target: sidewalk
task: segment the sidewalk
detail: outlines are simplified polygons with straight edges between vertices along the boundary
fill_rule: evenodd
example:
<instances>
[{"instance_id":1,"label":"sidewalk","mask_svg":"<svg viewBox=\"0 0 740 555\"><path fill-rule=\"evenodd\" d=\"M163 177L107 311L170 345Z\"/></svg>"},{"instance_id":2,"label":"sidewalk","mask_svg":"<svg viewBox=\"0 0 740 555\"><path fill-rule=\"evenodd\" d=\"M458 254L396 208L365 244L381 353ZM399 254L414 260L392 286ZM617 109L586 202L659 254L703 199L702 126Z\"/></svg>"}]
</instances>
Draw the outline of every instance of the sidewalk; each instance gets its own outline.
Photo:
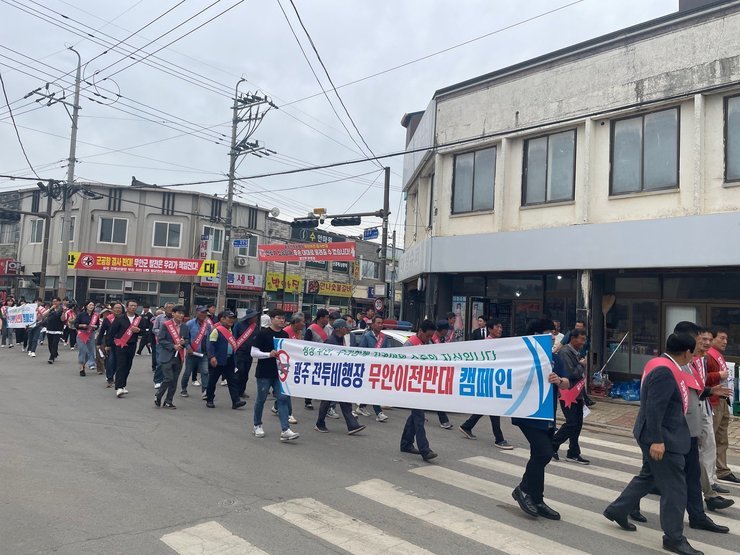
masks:
<instances>
[{"instance_id":1,"label":"sidewalk","mask_svg":"<svg viewBox=\"0 0 740 555\"><path fill-rule=\"evenodd\" d=\"M639 404L609 398L593 397L597 404L590 408L591 412L584 420L584 428L597 431L606 429L610 432L631 437L635 419L639 409ZM730 448L740 452L740 417L731 416L728 434ZM562 420L562 414L558 411L559 420Z\"/></svg>"}]
</instances>

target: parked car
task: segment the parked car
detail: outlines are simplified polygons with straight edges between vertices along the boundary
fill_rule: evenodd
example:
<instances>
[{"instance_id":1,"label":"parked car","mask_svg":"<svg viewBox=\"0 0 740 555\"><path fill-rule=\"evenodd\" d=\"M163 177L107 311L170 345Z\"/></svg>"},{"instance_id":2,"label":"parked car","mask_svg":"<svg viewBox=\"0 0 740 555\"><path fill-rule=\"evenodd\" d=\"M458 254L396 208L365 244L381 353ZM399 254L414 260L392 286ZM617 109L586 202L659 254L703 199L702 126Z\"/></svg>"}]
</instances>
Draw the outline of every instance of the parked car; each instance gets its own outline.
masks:
<instances>
[{"instance_id":1,"label":"parked car","mask_svg":"<svg viewBox=\"0 0 740 555\"><path fill-rule=\"evenodd\" d=\"M381 332L386 336L387 336L392 347L400 347L415 333L411 331L388 329ZM360 337L367 331L360 329L350 331L354 339L353 343L355 344L359 343Z\"/></svg>"}]
</instances>

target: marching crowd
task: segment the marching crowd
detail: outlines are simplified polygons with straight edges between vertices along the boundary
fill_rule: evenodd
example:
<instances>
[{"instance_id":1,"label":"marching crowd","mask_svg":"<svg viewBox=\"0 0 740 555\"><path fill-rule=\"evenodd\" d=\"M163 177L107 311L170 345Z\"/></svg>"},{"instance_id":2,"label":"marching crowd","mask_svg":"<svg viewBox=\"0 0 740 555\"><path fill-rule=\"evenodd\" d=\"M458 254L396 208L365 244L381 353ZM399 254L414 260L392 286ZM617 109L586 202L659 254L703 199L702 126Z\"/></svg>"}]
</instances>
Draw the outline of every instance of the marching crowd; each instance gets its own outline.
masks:
<instances>
[{"instance_id":1,"label":"marching crowd","mask_svg":"<svg viewBox=\"0 0 740 555\"><path fill-rule=\"evenodd\" d=\"M151 355L155 406L175 410L174 396L190 397L190 388L196 388L207 408L214 408L217 385L226 386L234 410L246 406L247 385L254 360L257 397L253 409L253 436L265 438L262 416L270 391L275 398L269 410L280 418L280 441L293 441L301 435L289 427L296 422L291 398L281 391L275 339L284 338L367 348L388 348L392 345L384 331L385 319L371 309L354 317L320 309L310 323L301 312L287 316L280 308L261 314L250 308L239 320L230 309L217 313L215 305L195 307L193 317L187 320L184 307L168 303L153 312L148 305L140 309L135 301L102 306L91 301L78 308L74 300L54 298L49 304L37 299L36 321L24 328L8 328L6 311L16 303L8 297L0 312L1 348L18 346L32 358L46 341L51 365L57 360L60 343L78 352L79 375L105 374L107 387L120 399L128 394L127 381L134 359L146 349ZM730 530L713 522L703 510L718 511L735 504L720 495L730 491L721 484L740 484L727 465L729 409L728 366L723 356L728 340L728 331L704 329L691 322L680 322L666 342L666 352L649 363L644 370L640 409L633 433L643 452L643 468L603 515L629 532L637 529L631 521L646 522L638 504L647 493L660 493L664 549L682 554L697 555L683 534L683 514L688 511L690 527L724 534ZM511 494L523 511L531 516L559 520L561 516L544 502L545 467L551 460L560 460L559 447L568 442L567 461L584 465L590 462L581 455L578 440L583 423L584 407L594 404L585 391L588 346L584 322L578 321L574 329L562 335L558 323L544 317L530 324L527 334L552 334L553 368L547 379L560 393L559 404L566 422L557 429L555 421L512 418L530 445L530 457L521 481ZM314 431L328 434L327 419L343 418L350 436L366 429L358 417L372 417L365 404L320 400ZM400 441L401 452L418 454L427 462L437 457L427 441L425 411L412 408L405 424ZM415 334L409 335L404 347L461 340L455 333L456 314L448 313L444 319L422 321ZM480 317L472 340L499 339L503 334L502 321ZM514 448L504 437L498 416L490 416L495 447L505 450ZM472 415L457 428L468 439L476 439L473 429L483 415ZM437 412L440 427L454 428L446 412ZM389 418L378 405L372 407L377 422L384 423ZM304 409L314 410L313 399L304 399ZM357 327L365 330L360 334L349 333Z\"/></svg>"}]
</instances>

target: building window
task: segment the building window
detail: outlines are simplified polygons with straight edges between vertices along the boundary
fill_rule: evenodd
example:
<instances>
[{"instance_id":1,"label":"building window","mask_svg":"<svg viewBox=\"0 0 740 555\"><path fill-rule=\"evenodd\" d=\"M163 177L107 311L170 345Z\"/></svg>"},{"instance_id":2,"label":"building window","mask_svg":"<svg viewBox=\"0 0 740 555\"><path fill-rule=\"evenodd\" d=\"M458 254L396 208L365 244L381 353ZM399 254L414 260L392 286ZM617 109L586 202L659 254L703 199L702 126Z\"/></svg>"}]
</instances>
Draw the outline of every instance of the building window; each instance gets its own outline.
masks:
<instances>
[{"instance_id":1,"label":"building window","mask_svg":"<svg viewBox=\"0 0 740 555\"><path fill-rule=\"evenodd\" d=\"M31 212L39 212L40 210L40 204L41 192L42 191L38 190L32 193Z\"/></svg>"},{"instance_id":2,"label":"building window","mask_svg":"<svg viewBox=\"0 0 740 555\"><path fill-rule=\"evenodd\" d=\"M678 188L679 140L679 108L674 108L641 116L613 121L611 127L611 173L610 194L615 195Z\"/></svg>"},{"instance_id":3,"label":"building window","mask_svg":"<svg viewBox=\"0 0 740 555\"><path fill-rule=\"evenodd\" d=\"M71 215L70 219L69 238L70 242L74 242L75 238L75 227L76 217ZM59 243L63 243L62 242L63 217L60 223Z\"/></svg>"},{"instance_id":4,"label":"building window","mask_svg":"<svg viewBox=\"0 0 740 555\"><path fill-rule=\"evenodd\" d=\"M252 207L247 207L248 214L248 218L247 227L255 230L257 229L258 217L258 213L257 209Z\"/></svg>"},{"instance_id":5,"label":"building window","mask_svg":"<svg viewBox=\"0 0 740 555\"><path fill-rule=\"evenodd\" d=\"M492 210L494 205L494 187L496 163L496 147L457 155L455 159L453 181L453 200L452 213L460 213L484 210Z\"/></svg>"},{"instance_id":6,"label":"building window","mask_svg":"<svg viewBox=\"0 0 740 555\"><path fill-rule=\"evenodd\" d=\"M44 231L44 225L45 221L42 219L35 219L31 221L31 231L29 243L32 244L38 244L42 243L43 239Z\"/></svg>"},{"instance_id":7,"label":"building window","mask_svg":"<svg viewBox=\"0 0 740 555\"><path fill-rule=\"evenodd\" d=\"M254 235L248 237L249 243L248 248L238 248L237 251L238 256L240 256L256 258L257 256L258 237Z\"/></svg>"},{"instance_id":8,"label":"building window","mask_svg":"<svg viewBox=\"0 0 740 555\"><path fill-rule=\"evenodd\" d=\"M176 248L180 248L181 228L181 223L163 222L156 221L158 222L154 222L152 247Z\"/></svg>"},{"instance_id":9,"label":"building window","mask_svg":"<svg viewBox=\"0 0 740 555\"><path fill-rule=\"evenodd\" d=\"M740 95L726 98L725 115L726 119L725 124L726 135L725 140L725 154L726 158L725 163L725 178L727 182L736 181L740 181Z\"/></svg>"},{"instance_id":10,"label":"building window","mask_svg":"<svg viewBox=\"0 0 740 555\"><path fill-rule=\"evenodd\" d=\"M523 205L532 205L573 200L574 192L576 149L576 130L571 130L563 132L526 140L524 146Z\"/></svg>"},{"instance_id":11,"label":"building window","mask_svg":"<svg viewBox=\"0 0 740 555\"><path fill-rule=\"evenodd\" d=\"M217 253L222 252L223 248L223 230L221 229L208 226L204 226L203 231L203 235L208 235L210 243L211 251Z\"/></svg>"},{"instance_id":12,"label":"building window","mask_svg":"<svg viewBox=\"0 0 740 555\"><path fill-rule=\"evenodd\" d=\"M360 279L378 279L379 275L379 263L371 260L360 259Z\"/></svg>"},{"instance_id":13,"label":"building window","mask_svg":"<svg viewBox=\"0 0 740 555\"><path fill-rule=\"evenodd\" d=\"M221 219L222 205L222 201L217 198L211 199L211 203L210 220L213 221L218 221Z\"/></svg>"},{"instance_id":14,"label":"building window","mask_svg":"<svg viewBox=\"0 0 740 555\"><path fill-rule=\"evenodd\" d=\"M17 243L18 239L17 233L18 229L18 223L0 223L0 244L13 244Z\"/></svg>"},{"instance_id":15,"label":"building window","mask_svg":"<svg viewBox=\"0 0 740 555\"><path fill-rule=\"evenodd\" d=\"M101 217L99 221L99 228L98 243L122 244L126 244L127 240L127 228L128 220L124 218L105 217Z\"/></svg>"},{"instance_id":16,"label":"building window","mask_svg":"<svg viewBox=\"0 0 740 555\"><path fill-rule=\"evenodd\" d=\"M175 193L170 192L166 193L163 193L163 197L162 212L163 215L174 215L175 211L174 207L175 205Z\"/></svg>"},{"instance_id":17,"label":"building window","mask_svg":"<svg viewBox=\"0 0 740 555\"><path fill-rule=\"evenodd\" d=\"M108 211L113 212L120 212L121 208L122 194L123 190L120 188L111 188L109 192L108 201Z\"/></svg>"}]
</instances>

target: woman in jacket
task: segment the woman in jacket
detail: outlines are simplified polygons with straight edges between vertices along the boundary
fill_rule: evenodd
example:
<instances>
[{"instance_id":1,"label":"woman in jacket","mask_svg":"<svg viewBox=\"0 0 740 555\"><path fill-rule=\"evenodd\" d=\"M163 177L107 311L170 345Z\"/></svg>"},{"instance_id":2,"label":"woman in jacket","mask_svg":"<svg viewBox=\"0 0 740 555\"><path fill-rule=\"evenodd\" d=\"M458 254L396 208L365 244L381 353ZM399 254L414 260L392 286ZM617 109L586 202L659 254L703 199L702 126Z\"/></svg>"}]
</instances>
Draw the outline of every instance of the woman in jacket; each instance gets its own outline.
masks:
<instances>
[{"instance_id":1,"label":"woman in jacket","mask_svg":"<svg viewBox=\"0 0 740 555\"><path fill-rule=\"evenodd\" d=\"M78 362L80 365L80 376L86 376L86 367L91 371L96 368L95 349L95 339L96 331L99 326L99 314L95 312L95 303L89 300L75 319L75 329L77 330L78 348Z\"/></svg>"}]
</instances>

